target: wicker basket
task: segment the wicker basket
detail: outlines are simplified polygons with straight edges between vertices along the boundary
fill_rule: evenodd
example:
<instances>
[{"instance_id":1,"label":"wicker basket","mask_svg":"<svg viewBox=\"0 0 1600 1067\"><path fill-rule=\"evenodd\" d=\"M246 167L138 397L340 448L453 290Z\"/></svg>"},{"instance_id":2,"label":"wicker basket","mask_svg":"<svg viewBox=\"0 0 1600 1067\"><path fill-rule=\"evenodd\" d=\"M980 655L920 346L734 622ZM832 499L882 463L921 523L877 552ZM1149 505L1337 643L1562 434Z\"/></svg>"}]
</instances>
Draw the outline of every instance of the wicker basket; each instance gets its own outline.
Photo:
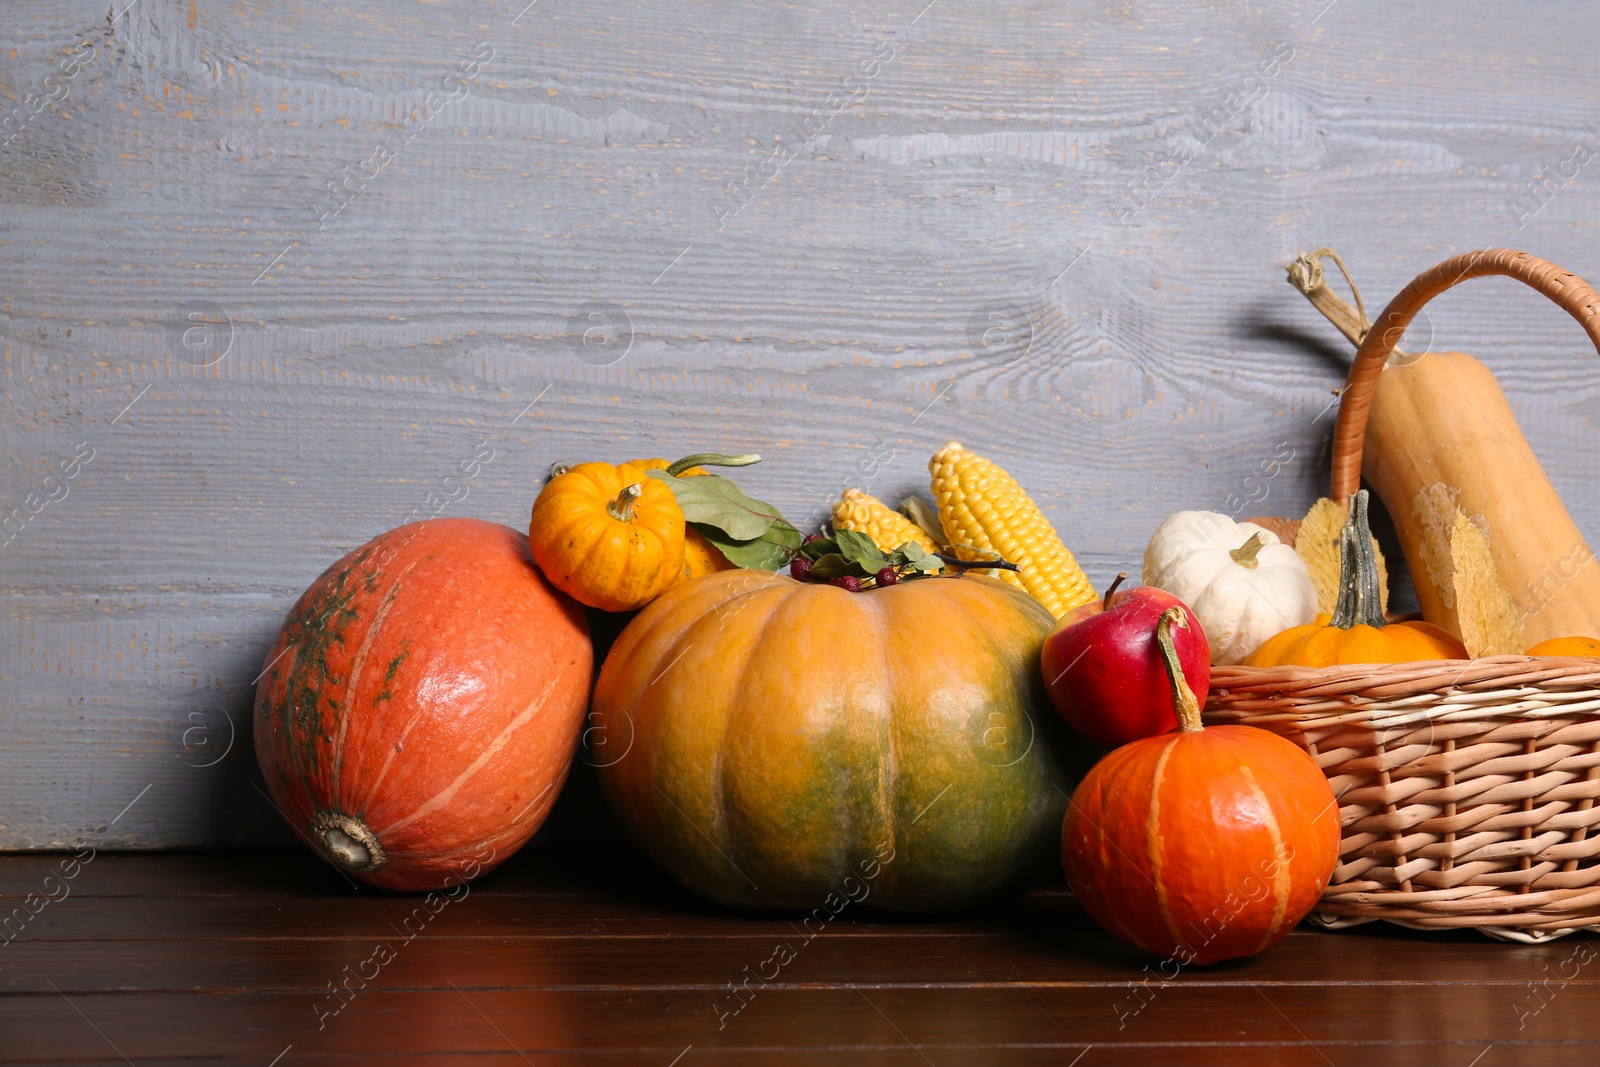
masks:
<instances>
[{"instance_id":1,"label":"wicker basket","mask_svg":"<svg viewBox=\"0 0 1600 1067\"><path fill-rule=\"evenodd\" d=\"M1499 938L1535 943L1600 924L1600 832L1600 806L1600 660L1495 655L1475 660L1359 666L1213 669L1205 718L1208 723L1242 723L1274 730L1303 746L1326 772L1340 805L1343 829L1338 867L1311 921L1333 928L1381 919L1420 929L1471 928ZM1421 274L1390 303L1363 341L1350 371L1334 436L1332 498L1342 504L1358 486L1367 416L1380 372L1397 340L1424 303L1469 277L1508 275L1540 291L1573 315L1600 349L1600 296L1582 280L1539 258L1508 250L1485 250L1452 258Z\"/></svg>"}]
</instances>

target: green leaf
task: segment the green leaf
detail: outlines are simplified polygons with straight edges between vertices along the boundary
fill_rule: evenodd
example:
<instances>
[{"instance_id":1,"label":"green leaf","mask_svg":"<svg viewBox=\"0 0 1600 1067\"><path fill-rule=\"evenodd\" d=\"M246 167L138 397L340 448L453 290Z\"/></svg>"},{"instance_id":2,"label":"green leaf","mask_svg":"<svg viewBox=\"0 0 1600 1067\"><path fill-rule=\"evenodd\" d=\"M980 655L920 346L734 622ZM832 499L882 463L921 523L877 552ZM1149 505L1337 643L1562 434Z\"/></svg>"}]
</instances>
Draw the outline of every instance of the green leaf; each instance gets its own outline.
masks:
<instances>
[{"instance_id":1,"label":"green leaf","mask_svg":"<svg viewBox=\"0 0 1600 1067\"><path fill-rule=\"evenodd\" d=\"M892 555L893 562L908 563L915 562L929 557L925 550L920 545L913 541L908 541L899 546Z\"/></svg>"},{"instance_id":2,"label":"green leaf","mask_svg":"<svg viewBox=\"0 0 1600 1067\"><path fill-rule=\"evenodd\" d=\"M870 537L863 533L847 530L840 530L835 532L834 538L839 552L846 560L858 563L872 573L888 565L888 559L877 547Z\"/></svg>"},{"instance_id":3,"label":"green leaf","mask_svg":"<svg viewBox=\"0 0 1600 1067\"><path fill-rule=\"evenodd\" d=\"M747 496L729 479L715 475L676 477L659 470L650 470L648 476L666 482L672 490L688 522L717 528L732 540L748 541L761 537L777 523L793 528L775 507Z\"/></svg>"},{"instance_id":4,"label":"green leaf","mask_svg":"<svg viewBox=\"0 0 1600 1067\"><path fill-rule=\"evenodd\" d=\"M785 562L799 550L803 540L803 535L796 529L781 518L766 534L762 535L762 539L778 545L786 551Z\"/></svg>"},{"instance_id":5,"label":"green leaf","mask_svg":"<svg viewBox=\"0 0 1600 1067\"><path fill-rule=\"evenodd\" d=\"M788 554L780 546L761 538L746 541L720 540L707 533L707 539L713 543L731 563L740 568L773 571L780 569L788 558Z\"/></svg>"},{"instance_id":6,"label":"green leaf","mask_svg":"<svg viewBox=\"0 0 1600 1067\"><path fill-rule=\"evenodd\" d=\"M946 539L936 511L921 498L916 496L908 496L900 502L898 511L915 523L927 534L936 545L945 545Z\"/></svg>"},{"instance_id":7,"label":"green leaf","mask_svg":"<svg viewBox=\"0 0 1600 1067\"><path fill-rule=\"evenodd\" d=\"M850 575L863 579L870 576L859 563L848 560L838 553L828 553L814 560L810 573L817 578L829 580Z\"/></svg>"},{"instance_id":8,"label":"green leaf","mask_svg":"<svg viewBox=\"0 0 1600 1067\"><path fill-rule=\"evenodd\" d=\"M943 569L943 562L936 557L929 554L915 542L906 542L889 556L889 565L899 567L909 567L921 574L930 574L937 573Z\"/></svg>"},{"instance_id":9,"label":"green leaf","mask_svg":"<svg viewBox=\"0 0 1600 1067\"><path fill-rule=\"evenodd\" d=\"M748 569L776 570L785 565L800 546L801 535L785 523L781 525L775 524L762 536L749 539L731 539L722 529L708 524L690 523L692 527L703 535L725 555L735 566Z\"/></svg>"},{"instance_id":10,"label":"green leaf","mask_svg":"<svg viewBox=\"0 0 1600 1067\"><path fill-rule=\"evenodd\" d=\"M838 552L837 542L831 537L820 537L808 542L804 542L800 550L803 555L813 561L824 555Z\"/></svg>"}]
</instances>

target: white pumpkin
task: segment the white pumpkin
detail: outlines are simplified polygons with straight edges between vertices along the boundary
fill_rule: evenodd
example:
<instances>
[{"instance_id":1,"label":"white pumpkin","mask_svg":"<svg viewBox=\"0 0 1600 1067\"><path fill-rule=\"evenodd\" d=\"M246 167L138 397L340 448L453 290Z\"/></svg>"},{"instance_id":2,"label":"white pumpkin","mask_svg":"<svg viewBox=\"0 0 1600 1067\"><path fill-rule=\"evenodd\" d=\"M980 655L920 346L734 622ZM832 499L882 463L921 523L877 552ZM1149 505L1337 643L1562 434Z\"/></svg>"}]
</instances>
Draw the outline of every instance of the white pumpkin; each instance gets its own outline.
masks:
<instances>
[{"instance_id":1,"label":"white pumpkin","mask_svg":"<svg viewBox=\"0 0 1600 1067\"><path fill-rule=\"evenodd\" d=\"M1169 516L1158 528L1144 553L1143 583L1168 591L1187 604L1204 629L1210 645L1212 664L1239 664L1264 641L1288 628L1313 622L1318 610L1318 596L1302 557L1270 531L1250 522L1237 522L1217 512L1182 511Z\"/></svg>"}]
</instances>

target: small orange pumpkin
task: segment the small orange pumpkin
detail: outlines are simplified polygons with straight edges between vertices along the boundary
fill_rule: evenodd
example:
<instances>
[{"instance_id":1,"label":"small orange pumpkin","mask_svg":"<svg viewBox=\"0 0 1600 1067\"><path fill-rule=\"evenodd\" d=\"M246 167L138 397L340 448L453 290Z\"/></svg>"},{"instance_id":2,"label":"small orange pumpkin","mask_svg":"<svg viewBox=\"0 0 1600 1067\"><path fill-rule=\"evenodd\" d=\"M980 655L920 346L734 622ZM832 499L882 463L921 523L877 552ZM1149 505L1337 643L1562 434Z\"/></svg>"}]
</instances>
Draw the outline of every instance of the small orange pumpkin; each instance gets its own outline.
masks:
<instances>
[{"instance_id":1,"label":"small orange pumpkin","mask_svg":"<svg viewBox=\"0 0 1600 1067\"><path fill-rule=\"evenodd\" d=\"M1340 596L1333 615L1320 614L1311 624L1289 628L1266 640L1244 662L1245 666L1262 667L1289 665L1324 667L1339 664L1393 663L1440 659L1469 659L1462 641L1441 628L1419 620L1390 624L1384 617L1378 575L1367 518L1368 492L1361 489L1351 497L1350 516L1340 538L1341 565Z\"/></svg>"},{"instance_id":2,"label":"small orange pumpkin","mask_svg":"<svg viewBox=\"0 0 1600 1067\"><path fill-rule=\"evenodd\" d=\"M1535 644L1527 650L1526 654L1532 656L1575 657L1600 658L1600 639L1583 636L1569 636L1543 640Z\"/></svg>"},{"instance_id":3,"label":"small orange pumpkin","mask_svg":"<svg viewBox=\"0 0 1600 1067\"><path fill-rule=\"evenodd\" d=\"M1164 611L1157 625L1157 640L1173 691L1179 730L1122 745L1095 765L1072 796L1062 831L1063 862L1070 885L1090 916L1115 935L1180 964L1204 964L1258 953L1284 937L1319 900L1334 870L1340 842L1340 815L1333 791L1318 765L1294 743L1260 728L1238 725L1202 726L1199 705L1178 663L1170 629L1187 624L1181 607Z\"/></svg>"},{"instance_id":4,"label":"small orange pumpkin","mask_svg":"<svg viewBox=\"0 0 1600 1067\"><path fill-rule=\"evenodd\" d=\"M672 583L672 587L704 574L735 568L733 564L702 533L689 526L685 532L683 565L680 578ZM679 476L691 476L706 475L711 473L699 466L692 466L686 469L677 469L683 461L672 463L662 458L630 460L631 465L645 470L660 469ZM691 460L701 457L687 457Z\"/></svg>"},{"instance_id":5,"label":"small orange pumpkin","mask_svg":"<svg viewBox=\"0 0 1600 1067\"><path fill-rule=\"evenodd\" d=\"M572 467L550 479L536 499L530 520L529 541L534 561L555 586L588 606L610 611L628 611L650 602L681 579L686 525L684 516L668 483L646 477L646 469L635 465L586 462Z\"/></svg>"}]
</instances>

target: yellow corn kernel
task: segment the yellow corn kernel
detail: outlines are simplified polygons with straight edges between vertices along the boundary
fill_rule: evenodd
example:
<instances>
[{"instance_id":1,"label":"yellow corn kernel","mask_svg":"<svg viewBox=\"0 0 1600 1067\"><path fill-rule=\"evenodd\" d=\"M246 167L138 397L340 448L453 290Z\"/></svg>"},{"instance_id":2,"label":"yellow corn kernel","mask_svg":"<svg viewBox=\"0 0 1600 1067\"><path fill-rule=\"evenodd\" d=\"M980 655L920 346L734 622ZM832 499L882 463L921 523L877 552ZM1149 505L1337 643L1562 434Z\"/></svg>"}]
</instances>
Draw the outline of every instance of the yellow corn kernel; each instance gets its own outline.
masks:
<instances>
[{"instance_id":1,"label":"yellow corn kernel","mask_svg":"<svg viewBox=\"0 0 1600 1067\"><path fill-rule=\"evenodd\" d=\"M937 554L940 550L927 533L909 519L889 507L874 497L856 488L848 488L834 505L832 513L834 528L852 531L868 535L882 552L891 553L907 542L915 542L928 554Z\"/></svg>"},{"instance_id":2,"label":"yellow corn kernel","mask_svg":"<svg viewBox=\"0 0 1600 1067\"><path fill-rule=\"evenodd\" d=\"M949 442L930 458L931 487L951 553L961 558L979 560L998 556L1021 567L1019 573L1000 570L987 572L1028 592L1057 618L1097 597L1076 560L1034 502L1007 472L987 459L965 450L959 442Z\"/></svg>"}]
</instances>

